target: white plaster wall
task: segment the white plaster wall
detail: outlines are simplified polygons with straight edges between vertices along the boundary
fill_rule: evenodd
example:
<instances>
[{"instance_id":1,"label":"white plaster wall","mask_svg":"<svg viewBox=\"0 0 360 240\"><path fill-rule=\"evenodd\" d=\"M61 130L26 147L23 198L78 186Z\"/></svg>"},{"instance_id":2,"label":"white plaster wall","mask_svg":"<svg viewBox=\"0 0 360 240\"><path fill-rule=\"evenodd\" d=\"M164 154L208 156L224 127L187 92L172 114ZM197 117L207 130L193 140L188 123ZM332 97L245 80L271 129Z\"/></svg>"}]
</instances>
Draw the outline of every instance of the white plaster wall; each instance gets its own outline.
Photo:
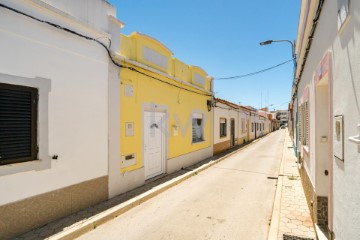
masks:
<instances>
[{"instance_id":1,"label":"white plaster wall","mask_svg":"<svg viewBox=\"0 0 360 240\"><path fill-rule=\"evenodd\" d=\"M301 82L299 86L299 98L302 90L306 84L311 83L313 85L312 80L315 69L320 62L323 56L328 50L332 52L332 70L333 76L332 99L333 103L332 116L339 115L344 115L344 162L338 160L334 157L332 162L333 172L333 188L332 206L330 211L333 211L333 229L336 239L360 239L360 195L358 189L360 189L360 153L358 152L357 145L348 140L349 136L358 135L356 127L360 122L360 68L358 67L360 63L360 57L359 53L360 45L360 1L350 1L350 17L347 22L339 32L337 28L337 1L325 1L314 39ZM315 162L314 155L314 131L311 131L311 159L311 163ZM314 112L314 103L310 101L311 126L315 125ZM312 163L309 170L313 179L314 174L314 167ZM314 99L313 94L314 90L312 86L310 89L310 99ZM330 118L328 123L333 125L333 118Z\"/></svg>"},{"instance_id":2,"label":"white plaster wall","mask_svg":"<svg viewBox=\"0 0 360 240\"><path fill-rule=\"evenodd\" d=\"M109 196L110 198L128 190L126 187L133 187L134 184L130 184L136 181L135 179L129 182L128 178L131 178L134 174L137 179L139 177L134 173L129 173L130 176L126 178L125 173L124 175L120 174L120 164L121 160L120 158L121 154L120 145L120 103L120 82L119 77L120 75L119 68L115 66L109 62L109 104L108 108L109 114L109 167L108 171L109 173ZM146 175L140 175L143 177L139 179L140 183L135 183L135 187L143 183L145 179L144 176Z\"/></svg>"},{"instance_id":3,"label":"white plaster wall","mask_svg":"<svg viewBox=\"0 0 360 240\"><path fill-rule=\"evenodd\" d=\"M240 139L241 138L248 136L247 135L247 129L246 127L248 115L244 111L240 110L238 119L239 119L238 135ZM242 120L246 121L245 122L244 131L244 133L242 133Z\"/></svg>"},{"instance_id":4,"label":"white plaster wall","mask_svg":"<svg viewBox=\"0 0 360 240\"><path fill-rule=\"evenodd\" d=\"M332 48L333 52L333 78L334 82L333 89L333 115L344 115L344 163L334 158L333 165L334 179L333 177L334 211L334 230L336 239L360 239L360 195L359 191L360 187L360 154L355 143L349 141L348 137L353 136L358 134L356 127L360 122L360 58L360 1L350 1L350 19L339 34L333 40ZM335 14L326 14L326 18L322 19L322 24L327 25L327 20L336 23L336 18ZM325 6L329 9L335 10L335 3L331 2L325 2Z\"/></svg>"},{"instance_id":5,"label":"white plaster wall","mask_svg":"<svg viewBox=\"0 0 360 240\"><path fill-rule=\"evenodd\" d=\"M329 22L324 25L321 25L324 20L325 16L324 12L335 11L332 9L329 10L327 4L325 4L322 13L320 22L317 27L314 39L312 43L311 50L308 55L306 64L301 79L298 90L299 105L301 104L300 100L304 91L305 87L309 86L309 102L310 124L310 148L309 157L303 153L304 159L305 168L308 172L309 177L312 182L313 186L315 186L315 174L316 176L315 167L315 131L313 131L315 124L315 110L314 85L313 80L315 71L317 67L321 61L325 53L329 50L331 50L331 44L333 39L335 38L336 32L334 33L331 29L337 28L337 23L333 20L327 19ZM299 151L302 152L302 148L300 147ZM303 44L307 44L306 43L305 39ZM336 15L336 11L332 13Z\"/></svg>"},{"instance_id":6,"label":"white plaster wall","mask_svg":"<svg viewBox=\"0 0 360 240\"><path fill-rule=\"evenodd\" d=\"M257 123L258 127L257 125L257 129L256 126L254 126L254 133L256 129L256 138L257 138L264 135L264 130L263 132L262 127L261 125L261 129L260 131L260 126L263 122L264 124L264 122L263 118L258 115L256 115L255 118L255 124Z\"/></svg>"},{"instance_id":7,"label":"white plaster wall","mask_svg":"<svg viewBox=\"0 0 360 240\"><path fill-rule=\"evenodd\" d=\"M214 144L215 144L230 140L230 130L231 118L234 118L235 122L235 138L238 138L239 128L238 112L232 109L228 106L224 104L218 102L216 106L220 106L214 108L214 132L213 130L214 136ZM227 133L226 137L221 137L220 139L220 118L226 118L227 129Z\"/></svg>"},{"instance_id":8,"label":"white plaster wall","mask_svg":"<svg viewBox=\"0 0 360 240\"><path fill-rule=\"evenodd\" d=\"M54 7L87 24L93 28L99 31L107 31L108 27L108 20L107 16L110 15L116 17L116 13L115 8L105 1L103 0L60 0L62 1L56 0L36 0L41 1Z\"/></svg>"},{"instance_id":9,"label":"white plaster wall","mask_svg":"<svg viewBox=\"0 0 360 240\"><path fill-rule=\"evenodd\" d=\"M253 140L255 138L255 134L256 126L255 127L256 121L256 117L254 113L251 113L251 116L248 116L249 122L250 138L250 140ZM252 129L252 125L253 123L253 127ZM252 130L253 128L253 132Z\"/></svg>"},{"instance_id":10,"label":"white plaster wall","mask_svg":"<svg viewBox=\"0 0 360 240\"><path fill-rule=\"evenodd\" d=\"M55 154L59 156L58 160L51 160L51 166L45 170L37 171L21 171L16 174L5 175L0 177L0 205L12 202L99 177L107 175L108 171L108 84L108 57L105 50L97 44L22 16L4 9L0 8L0 73L18 77L31 78L40 77L48 80L51 87L48 97L48 109L43 109L40 115L48 115L48 128L40 123L38 129L40 134L47 134L49 149L47 153L40 149L40 159L46 159ZM36 14L40 17L47 12L38 12L38 8L28 1L23 7L31 9L31 14ZM39 135L39 143L40 147L44 144L45 138ZM40 102L44 98L40 92ZM1 166L0 171L8 166ZM10 6L13 2L6 1ZM24 80L24 85L28 84Z\"/></svg>"}]
</instances>

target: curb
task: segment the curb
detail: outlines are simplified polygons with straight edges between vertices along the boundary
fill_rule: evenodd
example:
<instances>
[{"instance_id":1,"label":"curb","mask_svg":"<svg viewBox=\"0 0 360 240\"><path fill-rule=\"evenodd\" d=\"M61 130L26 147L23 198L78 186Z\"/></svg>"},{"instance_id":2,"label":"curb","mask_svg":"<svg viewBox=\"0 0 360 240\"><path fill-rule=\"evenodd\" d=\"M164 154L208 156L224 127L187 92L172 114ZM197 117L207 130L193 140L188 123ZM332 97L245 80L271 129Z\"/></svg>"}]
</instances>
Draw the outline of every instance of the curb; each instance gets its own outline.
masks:
<instances>
[{"instance_id":1,"label":"curb","mask_svg":"<svg viewBox=\"0 0 360 240\"><path fill-rule=\"evenodd\" d=\"M189 172L175 178L133 198L114 207L108 209L94 216L79 222L74 225L70 226L62 231L54 235L47 238L47 239L52 240L67 240L76 238L111 220L154 197L167 190L192 177L214 165L235 154L247 148L265 137L270 135L273 132L262 136L254 140L247 145L236 150L218 159L214 160L195 169Z\"/></svg>"},{"instance_id":2,"label":"curb","mask_svg":"<svg viewBox=\"0 0 360 240\"><path fill-rule=\"evenodd\" d=\"M280 220L281 201L282 193L282 189L283 181L285 156L286 144L286 135L285 136L284 141L283 152L279 171L277 184L276 189L274 202L271 220L268 236L268 240L277 240L278 238L278 232ZM288 130L284 133L288 134Z\"/></svg>"}]
</instances>

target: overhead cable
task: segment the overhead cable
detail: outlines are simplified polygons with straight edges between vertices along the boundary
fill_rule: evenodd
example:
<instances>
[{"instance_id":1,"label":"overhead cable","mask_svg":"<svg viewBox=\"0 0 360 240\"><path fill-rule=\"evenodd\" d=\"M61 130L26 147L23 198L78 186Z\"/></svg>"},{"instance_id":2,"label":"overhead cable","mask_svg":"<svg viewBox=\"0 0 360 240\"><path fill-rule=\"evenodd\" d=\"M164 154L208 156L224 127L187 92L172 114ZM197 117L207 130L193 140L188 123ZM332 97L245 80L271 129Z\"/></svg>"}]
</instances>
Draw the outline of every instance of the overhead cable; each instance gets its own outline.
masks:
<instances>
[{"instance_id":1,"label":"overhead cable","mask_svg":"<svg viewBox=\"0 0 360 240\"><path fill-rule=\"evenodd\" d=\"M212 94L206 94L191 90L192 89L185 88L181 86L179 86L155 77L136 69L132 67L130 67L117 63L112 56L110 50L111 43L111 39L107 38L109 42L109 46L107 46L103 43L97 39L87 36L70 29L51 22L40 19L23 12L0 3L0 7L1 7L32 19L42 23L47 24L53 27L67 32L90 41L93 41L102 46L106 51L108 56L114 65L115 65L120 68L125 68L151 78L157 80L161 82L184 90L190 92L206 96L212 96Z\"/></svg>"},{"instance_id":2,"label":"overhead cable","mask_svg":"<svg viewBox=\"0 0 360 240\"><path fill-rule=\"evenodd\" d=\"M295 58L288 60L284 62L278 64L274 66L267 68L254 72L249 73L241 75L232 76L228 77L222 77L214 78L214 80L223 80L238 79L248 77L262 73L273 69L281 66L289 62L292 62L294 59Z\"/></svg>"}]
</instances>

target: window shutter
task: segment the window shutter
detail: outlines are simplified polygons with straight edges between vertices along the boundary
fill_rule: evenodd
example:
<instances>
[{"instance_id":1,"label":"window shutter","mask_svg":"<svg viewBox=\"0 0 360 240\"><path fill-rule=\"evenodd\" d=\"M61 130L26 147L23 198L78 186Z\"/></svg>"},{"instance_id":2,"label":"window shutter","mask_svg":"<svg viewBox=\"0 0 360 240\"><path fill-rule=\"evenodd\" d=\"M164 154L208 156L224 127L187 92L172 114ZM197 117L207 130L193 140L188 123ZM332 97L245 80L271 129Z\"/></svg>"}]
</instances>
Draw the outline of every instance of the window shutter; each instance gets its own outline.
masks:
<instances>
[{"instance_id":1,"label":"window shutter","mask_svg":"<svg viewBox=\"0 0 360 240\"><path fill-rule=\"evenodd\" d=\"M306 122L306 113L305 104L303 104L302 107L302 144L305 145L306 145L306 127L307 129Z\"/></svg>"},{"instance_id":2,"label":"window shutter","mask_svg":"<svg viewBox=\"0 0 360 240\"><path fill-rule=\"evenodd\" d=\"M196 119L193 118L192 121L192 142L196 142L196 128L197 122L196 124Z\"/></svg>"},{"instance_id":3,"label":"window shutter","mask_svg":"<svg viewBox=\"0 0 360 240\"><path fill-rule=\"evenodd\" d=\"M12 85L4 84L0 84L0 165L8 164L10 163L27 161L36 159L37 155L37 106L38 96L37 89L33 88Z\"/></svg>"},{"instance_id":4,"label":"window shutter","mask_svg":"<svg viewBox=\"0 0 360 240\"><path fill-rule=\"evenodd\" d=\"M310 132L309 117L309 110L308 103L307 101L305 105L306 111L306 138L305 142L306 141L305 145L309 146L309 138L310 140L309 136Z\"/></svg>"},{"instance_id":5,"label":"window shutter","mask_svg":"<svg viewBox=\"0 0 360 240\"><path fill-rule=\"evenodd\" d=\"M302 104L299 108L299 112L298 123L299 126L298 133L299 136L298 137L299 142L303 143L302 142L302 116L303 118L302 113Z\"/></svg>"}]
</instances>

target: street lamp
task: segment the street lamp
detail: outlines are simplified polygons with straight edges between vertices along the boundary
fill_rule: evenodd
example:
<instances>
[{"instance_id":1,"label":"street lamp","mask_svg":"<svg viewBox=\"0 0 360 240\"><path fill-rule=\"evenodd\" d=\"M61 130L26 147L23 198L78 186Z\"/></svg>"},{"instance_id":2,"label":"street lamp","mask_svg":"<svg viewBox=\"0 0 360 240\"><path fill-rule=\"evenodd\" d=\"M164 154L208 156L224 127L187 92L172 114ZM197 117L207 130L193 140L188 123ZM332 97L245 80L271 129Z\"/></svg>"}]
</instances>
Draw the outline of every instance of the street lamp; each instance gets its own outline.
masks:
<instances>
[{"instance_id":1,"label":"street lamp","mask_svg":"<svg viewBox=\"0 0 360 240\"><path fill-rule=\"evenodd\" d=\"M274 42L287 42L291 44L292 51L292 55L294 66L294 72L295 74L296 63L295 48L294 43L292 41L288 40L266 40L268 41L260 42L261 47L262 46L272 44Z\"/></svg>"},{"instance_id":2,"label":"street lamp","mask_svg":"<svg viewBox=\"0 0 360 240\"><path fill-rule=\"evenodd\" d=\"M292 51L292 55L294 67L293 72L293 85L295 84L296 74L297 63L296 58L294 42L293 42L289 40L268 40L260 43L261 46L272 44L274 42L287 42L291 44ZM297 158L297 162L299 162L298 158L298 154L297 152L298 150L297 145L298 139L298 134L296 134L295 146L294 150ZM298 133L297 125L298 121L298 114L296 114L296 124L295 126L296 130L294 130ZM298 113L298 104L296 104L297 110ZM297 94L297 88L296 91L296 96Z\"/></svg>"}]
</instances>

